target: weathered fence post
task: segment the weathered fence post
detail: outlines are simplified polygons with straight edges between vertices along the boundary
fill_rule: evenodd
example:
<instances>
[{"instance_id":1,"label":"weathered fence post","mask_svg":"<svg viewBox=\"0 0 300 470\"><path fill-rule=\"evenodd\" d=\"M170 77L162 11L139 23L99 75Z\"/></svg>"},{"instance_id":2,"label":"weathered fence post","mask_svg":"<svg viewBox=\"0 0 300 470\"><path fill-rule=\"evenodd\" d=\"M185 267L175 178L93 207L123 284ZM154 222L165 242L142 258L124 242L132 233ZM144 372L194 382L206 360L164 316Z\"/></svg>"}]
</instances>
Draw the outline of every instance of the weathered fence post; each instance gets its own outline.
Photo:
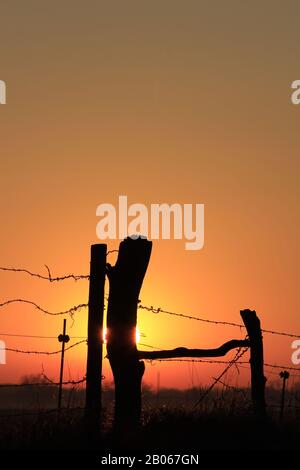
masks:
<instances>
[{"instance_id":1,"label":"weathered fence post","mask_svg":"<svg viewBox=\"0 0 300 470\"><path fill-rule=\"evenodd\" d=\"M100 425L101 405L101 386L102 378L103 334L104 293L106 266L106 259L107 245L103 244L96 244L91 246L90 275L89 291L88 314L88 344L87 359L86 382L86 408L85 413L90 425Z\"/></svg>"},{"instance_id":2,"label":"weathered fence post","mask_svg":"<svg viewBox=\"0 0 300 470\"><path fill-rule=\"evenodd\" d=\"M266 379L264 375L263 343L260 321L255 312L248 309L240 311L240 313L248 334L250 342L250 356L251 378L251 394L256 414L261 417L265 416L266 409L265 396L265 387Z\"/></svg>"},{"instance_id":3,"label":"weathered fence post","mask_svg":"<svg viewBox=\"0 0 300 470\"><path fill-rule=\"evenodd\" d=\"M114 267L108 266L108 276L110 284L107 317L107 346L108 356L113 373L115 385L115 429L118 433L125 434L128 438L138 427L140 421L141 407L141 383L144 370L144 363L139 360L136 342L137 309L139 294L151 255L152 243L145 239L140 238L136 239L127 238L120 243L118 258Z\"/></svg>"}]
</instances>

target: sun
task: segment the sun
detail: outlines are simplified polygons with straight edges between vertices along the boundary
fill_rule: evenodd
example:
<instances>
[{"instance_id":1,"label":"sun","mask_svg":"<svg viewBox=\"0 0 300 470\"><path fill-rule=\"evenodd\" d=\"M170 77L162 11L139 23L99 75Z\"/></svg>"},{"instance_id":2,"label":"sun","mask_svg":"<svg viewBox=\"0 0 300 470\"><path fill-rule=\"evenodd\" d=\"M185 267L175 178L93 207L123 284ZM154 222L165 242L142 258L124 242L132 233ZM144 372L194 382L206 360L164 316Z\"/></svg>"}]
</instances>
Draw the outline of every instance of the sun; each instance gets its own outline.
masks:
<instances>
[{"instance_id":1,"label":"sun","mask_svg":"<svg viewBox=\"0 0 300 470\"><path fill-rule=\"evenodd\" d=\"M136 343L137 344L139 343L141 338L141 334L139 329L140 328L136 327L136 333L135 337ZM103 330L103 343L106 344L107 344L107 330L106 326Z\"/></svg>"}]
</instances>

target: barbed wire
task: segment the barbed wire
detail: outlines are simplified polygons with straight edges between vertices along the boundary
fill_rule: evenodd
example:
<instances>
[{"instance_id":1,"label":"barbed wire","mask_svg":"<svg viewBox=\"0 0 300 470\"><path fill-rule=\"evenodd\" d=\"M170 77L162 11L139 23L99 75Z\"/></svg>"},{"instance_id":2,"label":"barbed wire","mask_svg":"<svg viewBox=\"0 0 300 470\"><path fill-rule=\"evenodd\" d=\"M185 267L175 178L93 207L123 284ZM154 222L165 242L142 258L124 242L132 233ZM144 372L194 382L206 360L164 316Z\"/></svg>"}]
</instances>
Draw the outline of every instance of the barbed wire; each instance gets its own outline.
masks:
<instances>
[{"instance_id":1,"label":"barbed wire","mask_svg":"<svg viewBox=\"0 0 300 470\"><path fill-rule=\"evenodd\" d=\"M175 359L146 359L150 362L156 361L161 362L180 362L197 363L220 364L230 364L232 361L217 360L193 359L179 359L173 358ZM284 365L278 365L274 364L264 363L264 367L277 368L275 369L290 370L300 372L300 368L292 367ZM242 368L246 368L249 369L250 367L249 361L236 361L235 364ZM291 374L291 377L300 377L300 374ZM266 374L271 374L273 373L267 370ZM275 373L273 375L279 376L279 374Z\"/></svg>"},{"instance_id":2,"label":"barbed wire","mask_svg":"<svg viewBox=\"0 0 300 470\"><path fill-rule=\"evenodd\" d=\"M0 331L0 336L11 337L31 338L44 339L58 339L58 336L52 336L34 335L19 334L5 333L1 333ZM87 339L87 337L85 336L73 336L69 338L72 339Z\"/></svg>"},{"instance_id":3,"label":"barbed wire","mask_svg":"<svg viewBox=\"0 0 300 470\"><path fill-rule=\"evenodd\" d=\"M268 370L266 371L265 369L264 374L267 375L265 374L270 375L275 377L276 376L280 381L280 375L279 373L272 370ZM296 374L290 373L290 377L300 377L300 374ZM288 368L285 366L282 368L285 370ZM266 365L264 364L264 366L268 366ZM300 373L300 368L299 371Z\"/></svg>"},{"instance_id":4,"label":"barbed wire","mask_svg":"<svg viewBox=\"0 0 300 470\"><path fill-rule=\"evenodd\" d=\"M240 361L236 363L240 369L241 368L249 370L250 368L251 367L249 362L245 361ZM269 367L274 368L272 367L283 369L283 370L290 369L289 367L290 366L280 366L268 364L264 363L264 367ZM269 371L264 371L264 374L275 376L279 379L279 373L268 370ZM300 377L300 374L295 374L291 373L290 376L291 377ZM300 369L292 368L291 369L292 370L296 370L300 373Z\"/></svg>"},{"instance_id":5,"label":"barbed wire","mask_svg":"<svg viewBox=\"0 0 300 470\"><path fill-rule=\"evenodd\" d=\"M207 323L216 324L220 324L229 326L233 326L242 328L244 327L243 325L231 322L221 321L211 320L193 316L185 314L169 311L162 308L161 307L155 308L152 306L147 306L142 304L138 304L138 308L144 310L151 312L156 314L163 313L170 315L184 318L192 320L195 320Z\"/></svg>"},{"instance_id":6,"label":"barbed wire","mask_svg":"<svg viewBox=\"0 0 300 470\"><path fill-rule=\"evenodd\" d=\"M198 321L210 324L228 326L240 328L240 329L245 328L245 325L239 323L233 322L214 320L176 312L164 309L160 307L156 307L144 305L139 300L138 308L150 312L157 314L162 313L186 319ZM53 277L49 268L46 264L45 266L48 272L48 276L43 275L29 271L28 269L16 268L0 267L0 270L4 271L21 272L25 273L31 276L47 280L51 282L65 280L71 278L75 280L84 279L89 279L90 275L80 275L70 274L59 277ZM80 309L88 307L88 303L83 303L70 308L68 310L56 312L51 312L45 309L36 303L35 302L23 299L10 299L0 304L0 308L8 305L12 303L20 302L30 304L43 313L51 316L70 314L71 316ZM267 329L261 329L262 333L291 337L292 338L300 338L300 335L293 333L278 331ZM120 251L118 250L109 250L106 255Z\"/></svg>"},{"instance_id":7,"label":"barbed wire","mask_svg":"<svg viewBox=\"0 0 300 470\"><path fill-rule=\"evenodd\" d=\"M300 372L300 368L288 366L272 364L264 363L264 366L267 367L279 369L283 369L292 370Z\"/></svg>"},{"instance_id":8,"label":"barbed wire","mask_svg":"<svg viewBox=\"0 0 300 470\"><path fill-rule=\"evenodd\" d=\"M66 310L56 312L52 312L40 306L40 305L33 301L25 299L10 299L0 303L0 308L7 306L14 303L22 303L31 305L41 312L47 315L54 316L66 315L69 314L73 318L74 314L82 309L88 308L88 303L82 303L74 306ZM199 317L192 316L174 312L168 311L161 308L155 308L151 305L150 307L145 305L139 304L138 308L153 312L154 313L165 313L167 314L200 321L208 323L219 324L229 326L233 326L241 328L245 328L244 325L231 322L220 321L204 319ZM271 330L262 329L262 333L267 333L298 338L298 335L284 332L280 332ZM15 335L8 333L3 333L2 336L15 336L33 338L45 338L52 339L56 337L51 337L35 335ZM84 337L77 337L78 339ZM160 348L152 347L158 349Z\"/></svg>"},{"instance_id":9,"label":"barbed wire","mask_svg":"<svg viewBox=\"0 0 300 470\"><path fill-rule=\"evenodd\" d=\"M138 308L144 310L157 314L162 313L183 318L207 323L212 324L237 327L241 329L246 327L244 325L232 322L212 320L203 318L170 311L164 309L160 307L156 308L152 306L147 306L142 304L138 304ZM38 310L45 314L52 316L66 315L68 314L72 317L74 314L82 309L88 308L88 303L82 303L74 306L69 309L61 311L56 312L52 312L44 308L35 302L25 299L10 299L0 303L0 308L7 306L14 303L23 303L28 304L34 306ZM284 332L265 329L261 329L262 333L284 336L295 338L300 338L300 335Z\"/></svg>"},{"instance_id":10,"label":"barbed wire","mask_svg":"<svg viewBox=\"0 0 300 470\"><path fill-rule=\"evenodd\" d=\"M228 384L220 379L221 378L215 378L213 377L214 381L215 380L226 388L235 392L235 393L239 393L243 395L243 396L246 401L246 394L244 389L239 387Z\"/></svg>"},{"instance_id":11,"label":"barbed wire","mask_svg":"<svg viewBox=\"0 0 300 470\"><path fill-rule=\"evenodd\" d=\"M27 382L16 384L1 384L0 382L0 388L10 387L14 388L15 387L39 386L60 386L60 382L57 382L49 381L49 378L48 381L42 382ZM74 380L64 381L63 380L62 385L78 385L87 381L85 376L78 380Z\"/></svg>"},{"instance_id":12,"label":"barbed wire","mask_svg":"<svg viewBox=\"0 0 300 470\"><path fill-rule=\"evenodd\" d=\"M228 364L232 361L219 360L201 359L177 359L173 358L175 359L142 359L144 360L152 362L152 361L165 362L180 362L199 363L218 364ZM240 362L236 362L236 364L249 364L249 361L238 361Z\"/></svg>"},{"instance_id":13,"label":"barbed wire","mask_svg":"<svg viewBox=\"0 0 300 470\"><path fill-rule=\"evenodd\" d=\"M24 350L19 350L21 349L3 347L2 349L0 346L0 350L1 350L18 353L26 354L45 355L55 355L61 353L61 349L54 351L44 351ZM81 344L86 343L88 343L86 339L77 342L65 348L65 352Z\"/></svg>"},{"instance_id":14,"label":"barbed wire","mask_svg":"<svg viewBox=\"0 0 300 470\"><path fill-rule=\"evenodd\" d=\"M261 329L262 333L265 333L275 335L285 336L293 338L300 338L300 335L284 332L269 330L265 329Z\"/></svg>"},{"instance_id":15,"label":"barbed wire","mask_svg":"<svg viewBox=\"0 0 300 470\"><path fill-rule=\"evenodd\" d=\"M0 267L0 271L9 272L15 272L24 273L32 277L34 277L51 282L56 282L63 281L69 279L73 279L74 281L83 280L89 280L90 276L89 275L75 274L69 274L61 276L52 276L49 266L45 264L46 265L44 265L46 269L48 274L47 276L37 273L33 272L28 269L24 268L2 267ZM119 250L111 250L106 253L107 256L113 253L119 252Z\"/></svg>"},{"instance_id":16,"label":"barbed wire","mask_svg":"<svg viewBox=\"0 0 300 470\"><path fill-rule=\"evenodd\" d=\"M217 383L224 383L219 379L234 365L238 366L246 363L249 367L249 362L239 360L247 350L247 348L241 353L241 347L237 352L233 360L229 361L212 360L182 359L157 359L161 362L192 362L216 364L226 364L227 366L220 376L214 379L213 383L195 405L196 407ZM149 306L142 304L139 300L138 308L156 314L161 313L186 319L198 321L210 324L234 327L242 329L246 326L239 323L224 321L213 320L168 310L158 307ZM88 303L82 303L74 306L66 310L56 312L52 312L42 307L34 301L23 299L10 299L0 303L0 308L16 303L20 303L29 304L44 314L54 316L69 314L73 318L74 314L84 308L88 308ZM48 266L45 265L48 274L47 276L32 272L30 270L19 268L14 268L0 267L1 271L21 272L37 278L43 279L52 282L65 280L70 278L74 280L89 279L89 275L81 275L69 274L58 277L53 277ZM24 350L13 348L5 348L6 351L25 354L48 355L53 355L61 353L61 349L54 351L46 351ZM261 329L262 333L284 336L299 339L300 335L275 330ZM300 368L265 363L263 366L278 369L284 369L298 372ZM9 336L33 338L54 339L57 337L33 335L15 335L8 333L3 333L2 336ZM65 352L83 343L87 343L87 339L83 337L73 337L83 339L65 348ZM138 343L142 346L159 350L160 348L146 344ZM82 381L77 382L69 381L62 384L73 384L82 383ZM119 250L111 250L106 254L117 253ZM300 376L295 373L294 376ZM36 384L27 384L29 385L37 385ZM42 383L39 385L46 385Z\"/></svg>"},{"instance_id":17,"label":"barbed wire","mask_svg":"<svg viewBox=\"0 0 300 470\"><path fill-rule=\"evenodd\" d=\"M35 277L41 279L46 280L50 282L54 282L63 281L68 279L72 279L76 281L81 280L87 280L89 279L89 275L83 275L69 274L58 277L53 277L51 274L49 267L45 265L46 268L48 273L48 276L42 275L38 273L32 272L30 270L23 268L1 267L0 266L0 271L14 272L18 272L27 274L32 277Z\"/></svg>"},{"instance_id":18,"label":"barbed wire","mask_svg":"<svg viewBox=\"0 0 300 470\"><path fill-rule=\"evenodd\" d=\"M213 320L204 318L166 310L160 307L156 307L144 305L139 303L137 308L144 310L157 314L162 313L169 315L180 317L185 319L194 320L210 324L238 327L238 328L243 329L245 328L245 325L233 322ZM277 331L266 329L261 329L262 333L291 337L292 338L300 338L300 333L299 335L292 333Z\"/></svg>"},{"instance_id":19,"label":"barbed wire","mask_svg":"<svg viewBox=\"0 0 300 470\"><path fill-rule=\"evenodd\" d=\"M151 361L168 362L197 362L223 364L228 364L232 362L233 361L215 360L195 359L179 359L176 358L172 359L151 359ZM266 367L277 368L281 369L294 370L300 372L300 368L287 366L285 365L278 365L274 364L264 363L265 368ZM249 361L238 361L240 362L236 362L236 364L249 364Z\"/></svg>"},{"instance_id":20,"label":"barbed wire","mask_svg":"<svg viewBox=\"0 0 300 470\"><path fill-rule=\"evenodd\" d=\"M245 348L239 348L236 353L233 359L229 362L227 366L223 371L218 377L214 379L214 381L206 391L200 396L199 400L195 403L193 408L196 408L210 392L215 386L218 382L228 371L232 366L236 364L239 359L247 352L249 348L247 347Z\"/></svg>"},{"instance_id":21,"label":"barbed wire","mask_svg":"<svg viewBox=\"0 0 300 470\"><path fill-rule=\"evenodd\" d=\"M48 310L45 309L35 302L30 300L24 299L10 299L0 303L0 308L2 308L11 304L16 303L21 303L28 304L33 306L38 310L45 314L52 316L65 315L69 314L69 315L73 316L76 312L88 307L88 303L84 303L76 305L66 310L56 312L52 312Z\"/></svg>"}]
</instances>

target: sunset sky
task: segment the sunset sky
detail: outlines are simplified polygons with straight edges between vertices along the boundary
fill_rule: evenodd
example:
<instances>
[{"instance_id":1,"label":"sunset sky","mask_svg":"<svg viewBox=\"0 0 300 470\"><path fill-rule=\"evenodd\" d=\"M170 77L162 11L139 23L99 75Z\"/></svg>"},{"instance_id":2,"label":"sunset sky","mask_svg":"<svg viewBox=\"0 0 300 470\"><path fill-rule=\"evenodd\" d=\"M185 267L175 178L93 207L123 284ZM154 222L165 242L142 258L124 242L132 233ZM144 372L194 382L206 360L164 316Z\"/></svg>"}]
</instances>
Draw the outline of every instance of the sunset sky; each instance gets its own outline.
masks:
<instances>
[{"instance_id":1,"label":"sunset sky","mask_svg":"<svg viewBox=\"0 0 300 470\"><path fill-rule=\"evenodd\" d=\"M96 207L103 202L117 204L119 195L127 195L129 203L205 203L205 247L199 251L185 251L183 241L154 241L152 255L141 294L143 304L210 319L240 323L239 310L245 308L256 309L264 328L300 334L299 313L299 187L300 165L299 149L300 107L291 103L291 83L299 78L299 26L300 4L295 1L180 1L176 0L130 1L12 1L0 6L0 78L7 84L7 105L0 105L1 193L0 266L24 267L46 275L46 263L54 275L73 273L88 274L90 245L96 242ZM144 336L141 342L157 347L217 347L226 340L244 338L243 330L139 311L139 327ZM52 311L59 311L87 301L88 281L53 283L14 273L0 273L0 303L8 299L21 298L32 300ZM30 306L17 304L0 309L0 338L10 348L49 351L60 349L57 339L8 337L1 334L56 336L61 333L63 317L47 317ZM210 382L223 366L154 362L146 367L145 382L155 387L160 376L160 386L184 388ZM59 356L32 356L7 352L7 365L0 365L0 382L18 382L22 376L44 371L54 379L59 377ZM264 335L265 362L291 365L291 338ZM66 353L65 379L79 379L85 374L86 348L84 344ZM85 336L87 331L87 311L81 311L67 321L70 337ZM235 369L230 376L233 383L249 383L249 372L243 369L239 376ZM105 359L105 384L109 385L112 377ZM108 241L108 250L117 249L119 241ZM272 382L277 377L266 373ZM112 253L110 263L117 258Z\"/></svg>"}]
</instances>

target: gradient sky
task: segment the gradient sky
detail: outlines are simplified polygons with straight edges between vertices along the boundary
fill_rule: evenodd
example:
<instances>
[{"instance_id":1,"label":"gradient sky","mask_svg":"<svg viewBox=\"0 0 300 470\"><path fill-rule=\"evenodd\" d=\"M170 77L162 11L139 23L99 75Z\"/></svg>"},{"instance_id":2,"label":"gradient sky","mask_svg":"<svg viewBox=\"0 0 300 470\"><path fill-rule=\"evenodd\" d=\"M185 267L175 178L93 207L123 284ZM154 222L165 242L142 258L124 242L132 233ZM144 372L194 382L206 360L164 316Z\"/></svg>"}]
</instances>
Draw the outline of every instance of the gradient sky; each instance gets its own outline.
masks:
<instances>
[{"instance_id":1,"label":"gradient sky","mask_svg":"<svg viewBox=\"0 0 300 470\"><path fill-rule=\"evenodd\" d=\"M240 308L255 308L265 328L300 333L299 316L299 137L300 108L291 104L291 82L299 78L299 27L300 5L297 1L192 1L165 0L155 1L15 1L1 5L0 34L0 78L7 82L7 105L0 107L1 191L0 265L23 267L45 273L44 263L57 275L71 272L88 274L90 245L97 242L95 209L102 202L116 203L120 194L128 195L129 203L205 203L205 248L197 252L186 252L182 241L155 241L151 260L141 295L142 303L211 319L239 322ZM145 335L142 342L159 347L215 347L228 339L243 337L243 331L139 311L139 327ZM1 273L0 278L0 302L10 298L31 299L54 311L87 301L88 285L86 281L51 284L19 274ZM47 317L27 306L14 305L1 310L0 336L8 346L22 349L57 350L58 341L3 337L1 333L59 335L63 318ZM207 383L222 368L210 365L166 364L155 363L147 366L145 381L155 386L159 374L161 386L187 387ZM49 376L58 379L59 357L31 356L8 353L6 366L0 366L0 381L17 382L23 375L40 372L43 366ZM291 339L265 336L265 356L267 362L291 365ZM84 374L86 346L82 345L67 354L65 378L79 378ZM86 335L86 312L79 312L67 325L71 336ZM234 372L230 380L248 383L248 371ZM112 379L105 364L106 384ZM109 250L117 247L117 242L109 242Z\"/></svg>"}]
</instances>

